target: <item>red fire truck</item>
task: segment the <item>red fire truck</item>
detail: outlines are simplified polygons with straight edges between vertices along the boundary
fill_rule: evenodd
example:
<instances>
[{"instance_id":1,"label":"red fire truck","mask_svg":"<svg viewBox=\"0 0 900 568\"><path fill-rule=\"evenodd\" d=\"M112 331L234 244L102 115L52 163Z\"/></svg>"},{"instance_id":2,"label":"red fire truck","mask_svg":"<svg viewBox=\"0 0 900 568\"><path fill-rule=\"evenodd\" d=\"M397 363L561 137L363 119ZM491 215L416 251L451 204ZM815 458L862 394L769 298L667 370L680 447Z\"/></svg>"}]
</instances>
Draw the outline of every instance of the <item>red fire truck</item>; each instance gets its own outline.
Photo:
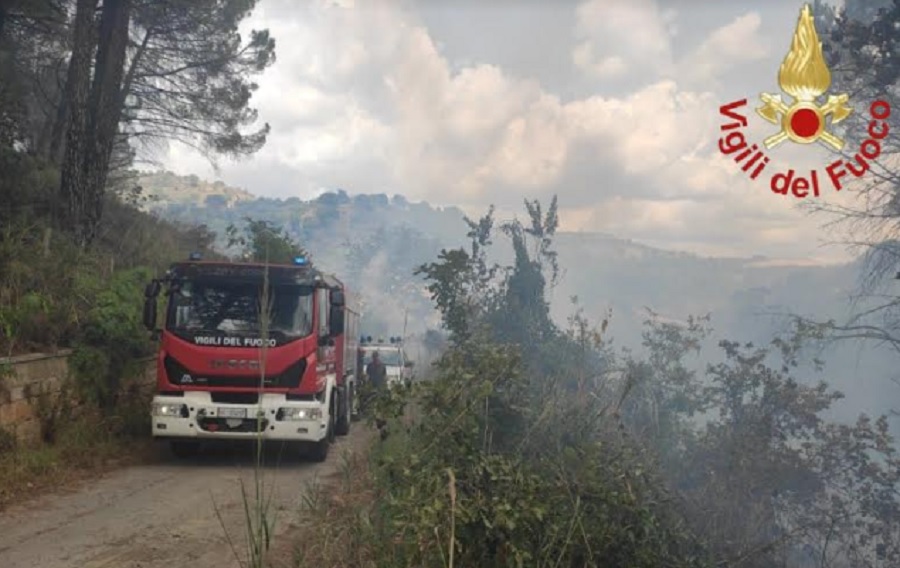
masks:
<instances>
[{"instance_id":1,"label":"red fire truck","mask_svg":"<svg viewBox=\"0 0 900 568\"><path fill-rule=\"evenodd\" d=\"M348 304L348 294L342 282L313 268L304 257L297 257L292 264L283 265L206 261L192 253L190 261L173 264L164 277L150 282L145 289L144 325L160 339L157 367L157 389L152 404L152 433L155 438L169 441L173 453L179 457L191 456L202 441L254 439L300 442L315 461L324 461L335 436L349 434L356 383L356 353L358 342L358 315ZM163 329L157 329L157 299L162 291L167 297ZM260 318L264 299L268 318Z\"/></svg>"}]
</instances>

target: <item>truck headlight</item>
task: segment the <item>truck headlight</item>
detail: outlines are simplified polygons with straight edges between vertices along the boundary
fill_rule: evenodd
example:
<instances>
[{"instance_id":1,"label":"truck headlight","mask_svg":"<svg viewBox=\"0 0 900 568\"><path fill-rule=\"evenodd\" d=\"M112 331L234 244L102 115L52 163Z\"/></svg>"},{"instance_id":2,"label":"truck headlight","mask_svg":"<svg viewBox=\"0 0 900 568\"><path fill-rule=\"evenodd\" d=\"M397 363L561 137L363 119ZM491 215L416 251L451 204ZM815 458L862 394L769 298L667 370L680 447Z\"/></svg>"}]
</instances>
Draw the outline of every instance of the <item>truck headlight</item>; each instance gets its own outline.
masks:
<instances>
[{"instance_id":1,"label":"truck headlight","mask_svg":"<svg viewBox=\"0 0 900 568\"><path fill-rule=\"evenodd\" d=\"M162 403L153 403L152 408L152 416L179 417L188 417L187 406L184 404Z\"/></svg>"},{"instance_id":2,"label":"truck headlight","mask_svg":"<svg viewBox=\"0 0 900 568\"><path fill-rule=\"evenodd\" d=\"M322 419L322 413L321 409L289 408L280 408L278 413L281 420L292 421L314 421Z\"/></svg>"}]
</instances>

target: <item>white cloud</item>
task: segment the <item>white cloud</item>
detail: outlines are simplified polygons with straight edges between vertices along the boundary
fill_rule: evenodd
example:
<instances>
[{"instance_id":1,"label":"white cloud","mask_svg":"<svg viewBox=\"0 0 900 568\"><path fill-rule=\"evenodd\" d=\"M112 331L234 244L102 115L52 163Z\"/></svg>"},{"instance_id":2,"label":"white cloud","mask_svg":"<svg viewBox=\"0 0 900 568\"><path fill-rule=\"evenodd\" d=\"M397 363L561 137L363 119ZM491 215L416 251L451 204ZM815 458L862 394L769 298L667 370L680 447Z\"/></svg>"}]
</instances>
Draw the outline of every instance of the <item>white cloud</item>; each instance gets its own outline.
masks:
<instances>
[{"instance_id":1,"label":"white cloud","mask_svg":"<svg viewBox=\"0 0 900 568\"><path fill-rule=\"evenodd\" d=\"M598 77L609 77L633 71L643 73L663 73L669 71L673 62L670 39L675 30L673 26L674 12L662 12L655 0L590 0L578 5L577 12L576 37L579 41L572 53L572 61L579 68Z\"/></svg>"},{"instance_id":2,"label":"white cloud","mask_svg":"<svg viewBox=\"0 0 900 568\"><path fill-rule=\"evenodd\" d=\"M267 195L309 195L321 186L342 187L351 192L387 191L439 203L455 203L469 209L495 204L517 208L523 198L559 194L565 229L600 230L634 238L679 243L692 250L801 255L815 244L817 225L792 209L790 200L773 195L763 184L751 184L734 164L717 153L719 97L713 92L715 76L737 63L770 56L759 35L760 17L755 13L733 16L707 36L700 36L684 58L675 62L672 45L676 15L650 0L591 0L578 5L572 55L579 69L594 77L641 69L645 84L627 93L563 97L556 85L542 85L530 77L514 76L488 61L461 66L445 57L432 34L409 7L384 1L345 6L324 2L295 4L286 0L266 0L252 23L269 27L278 42L278 63L264 75L255 103L274 130L266 147L249 162L225 168L225 178ZM169 163L180 171L204 172L179 149ZM689 64L695 71L688 80L691 90L674 78ZM755 121L748 136L765 128Z\"/></svg>"},{"instance_id":3,"label":"white cloud","mask_svg":"<svg viewBox=\"0 0 900 568\"><path fill-rule=\"evenodd\" d=\"M697 83L714 81L722 72L741 67L745 63L766 58L771 52L770 46L760 34L761 18L758 12L751 12L735 18L732 22L717 29L705 39L695 51L679 63L679 76L686 81Z\"/></svg>"}]
</instances>

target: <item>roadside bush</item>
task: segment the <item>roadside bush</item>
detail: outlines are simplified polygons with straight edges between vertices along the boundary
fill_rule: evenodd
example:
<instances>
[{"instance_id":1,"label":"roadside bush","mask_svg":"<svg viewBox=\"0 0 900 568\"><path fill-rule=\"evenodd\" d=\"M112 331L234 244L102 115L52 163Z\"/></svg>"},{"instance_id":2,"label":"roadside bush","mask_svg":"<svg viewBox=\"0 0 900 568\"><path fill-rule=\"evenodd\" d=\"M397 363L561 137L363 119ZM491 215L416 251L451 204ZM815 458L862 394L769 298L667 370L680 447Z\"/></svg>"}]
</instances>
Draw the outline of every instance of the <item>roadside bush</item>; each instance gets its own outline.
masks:
<instances>
[{"instance_id":1,"label":"roadside bush","mask_svg":"<svg viewBox=\"0 0 900 568\"><path fill-rule=\"evenodd\" d=\"M688 318L686 325L648 320L643 355L616 355L602 342L608 319L594 329L577 310L565 332L548 318L542 264L555 268L548 244L554 206L545 217L530 203L531 228L505 224L516 254L514 265L503 269L486 265L484 247L490 240L491 215L471 225L472 250L443 251L437 262L421 267L453 342L437 364L434 381L419 384L406 396L400 390L381 411L392 418L391 436L372 452L373 498L362 508L348 537L358 539L341 558L348 566L617 566L640 567L722 566L752 568L779 566L852 568L897 565L900 557L900 458L885 417L860 416L854 423L831 422L824 416L843 395L805 375L819 366L800 367L802 351L820 331L800 325L789 338L776 337L764 347L721 340L721 361L702 370L693 367L687 356L699 353L709 335L708 318ZM401 419L403 402L416 410ZM529 247L524 235L531 235L539 244Z\"/></svg>"},{"instance_id":2,"label":"roadside bush","mask_svg":"<svg viewBox=\"0 0 900 568\"><path fill-rule=\"evenodd\" d=\"M67 378L63 382L59 391L55 392L45 387L36 392L31 389L26 393L28 397L32 402L32 407L40 427L41 440L47 444L56 443L59 431L69 424L73 418L74 402L71 395L71 380Z\"/></svg>"},{"instance_id":3,"label":"roadside bush","mask_svg":"<svg viewBox=\"0 0 900 568\"><path fill-rule=\"evenodd\" d=\"M69 348L84 339L85 325L103 327L102 318L109 315L118 322L121 318L110 304L108 290L118 282L134 287L138 296L146 283L126 275L140 268L143 275L157 274L175 260L187 257L190 251L199 251L211 258L217 257L208 250L215 237L204 227L180 227L153 217L109 195L97 240L93 248L84 251L74 245L69 236L54 229L47 216L26 208L11 207L8 211L0 205L0 287L0 354L9 355ZM140 318L141 298L128 314L136 313ZM112 292L125 302L122 292Z\"/></svg>"},{"instance_id":4,"label":"roadside bush","mask_svg":"<svg viewBox=\"0 0 900 568\"><path fill-rule=\"evenodd\" d=\"M124 438L140 438L149 437L151 433L151 427L148 418L148 410L152 403L153 389L148 387L137 380L127 380L121 390L119 400L116 406L113 416L106 420L111 432L115 435Z\"/></svg>"},{"instance_id":5,"label":"roadside bush","mask_svg":"<svg viewBox=\"0 0 900 568\"><path fill-rule=\"evenodd\" d=\"M55 166L0 148L0 221L0 357L73 348L71 381L61 393L32 393L44 445L35 448L18 446L0 459L0 505L53 484L80 468L100 466L107 458L130 458L143 446L133 441L149 433L149 396L129 380L143 370L142 358L152 352L153 345L141 323L144 284L173 261L199 250L212 258L208 248L215 238L205 227L185 228L144 213L109 192L96 240L88 250L75 246L69 236L58 230L51 221L59 184Z\"/></svg>"},{"instance_id":6,"label":"roadside bush","mask_svg":"<svg viewBox=\"0 0 900 568\"><path fill-rule=\"evenodd\" d=\"M436 363L435 380L416 384L411 392L393 392L378 410L391 418L390 435L373 453L374 497L352 534L369 540L348 547L367 551L370 558L355 565L396 566L562 566L697 567L710 565L703 547L683 522L679 507L666 495L651 454L630 437L617 415L627 390L603 388L614 369L600 338L606 324L597 332L577 313L571 330L562 331L551 321L545 295L544 265L556 272L555 257L548 244L556 226L555 201L544 216L538 203L527 203L532 225L527 229L516 222L500 226L513 242L515 265L505 268L488 265L485 252L493 223L490 213L478 222L469 221L472 250L443 251L436 262L420 268L451 336L450 347ZM525 235L533 236L537 244L530 246ZM414 407L414 412L403 412L403 404Z\"/></svg>"},{"instance_id":7,"label":"roadside bush","mask_svg":"<svg viewBox=\"0 0 900 568\"><path fill-rule=\"evenodd\" d=\"M668 506L645 459L609 417L594 405L579 405L565 393L537 405L529 398L531 378L524 370L516 349L481 338L454 347L439 361L436 381L420 384L411 399L422 417L375 453L374 471L378 503L376 518L383 541L394 544L379 549L375 565L408 566L446 566L451 551L458 566L632 566L636 567L703 566L699 547Z\"/></svg>"},{"instance_id":8,"label":"roadside bush","mask_svg":"<svg viewBox=\"0 0 900 568\"><path fill-rule=\"evenodd\" d=\"M148 269L132 269L116 273L103 289L97 291L93 307L88 311L81 327L82 335L75 347L70 363L81 396L104 410L110 411L115 408L124 380L140 372L140 359L151 354L153 347L142 324L143 285L153 277ZM84 286L96 286L96 281L91 281Z\"/></svg>"}]
</instances>

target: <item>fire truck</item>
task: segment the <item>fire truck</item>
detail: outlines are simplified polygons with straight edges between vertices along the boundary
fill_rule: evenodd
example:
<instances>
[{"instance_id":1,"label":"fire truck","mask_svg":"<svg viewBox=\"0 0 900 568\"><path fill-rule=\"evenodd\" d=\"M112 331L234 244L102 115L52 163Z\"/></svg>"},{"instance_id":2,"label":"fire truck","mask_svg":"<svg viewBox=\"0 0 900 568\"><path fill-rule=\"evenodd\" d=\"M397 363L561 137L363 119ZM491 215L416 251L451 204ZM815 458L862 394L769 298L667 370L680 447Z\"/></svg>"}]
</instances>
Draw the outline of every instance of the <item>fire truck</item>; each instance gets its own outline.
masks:
<instances>
[{"instance_id":1,"label":"fire truck","mask_svg":"<svg viewBox=\"0 0 900 568\"><path fill-rule=\"evenodd\" d=\"M356 383L356 352L358 344L358 314L352 308L343 282L312 267L305 257L296 257L291 264L262 264L238 262L205 261L196 253L187 261L173 264L163 278L153 279L145 289L144 324L161 343L157 359L157 387L152 403L152 435L159 440L169 440L172 453L181 458L194 454L203 441L256 439L299 443L315 461L324 461L336 436L349 434ZM162 292L166 298L162 329L157 329L157 301Z\"/></svg>"},{"instance_id":2,"label":"fire truck","mask_svg":"<svg viewBox=\"0 0 900 568\"><path fill-rule=\"evenodd\" d=\"M362 356L362 371L370 363L375 352L379 352L379 357L385 366L388 384L392 387L401 384L410 384L413 379L412 370L415 364L409 357L403 346L403 341L401 337L390 337L388 342L380 338L374 341L370 335L366 337L360 337L360 349Z\"/></svg>"}]
</instances>

